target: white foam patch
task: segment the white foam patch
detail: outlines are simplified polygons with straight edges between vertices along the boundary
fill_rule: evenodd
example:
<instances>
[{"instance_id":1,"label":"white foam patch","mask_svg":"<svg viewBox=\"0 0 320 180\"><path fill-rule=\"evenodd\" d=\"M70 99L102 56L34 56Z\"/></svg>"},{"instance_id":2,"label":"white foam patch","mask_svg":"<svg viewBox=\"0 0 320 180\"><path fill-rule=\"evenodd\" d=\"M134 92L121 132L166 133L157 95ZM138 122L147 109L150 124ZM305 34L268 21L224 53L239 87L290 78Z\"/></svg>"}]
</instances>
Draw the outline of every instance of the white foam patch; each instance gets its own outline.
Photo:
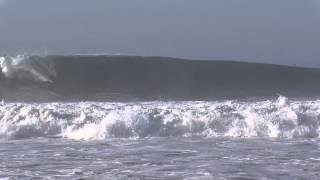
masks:
<instances>
[{"instance_id":1,"label":"white foam patch","mask_svg":"<svg viewBox=\"0 0 320 180\"><path fill-rule=\"evenodd\" d=\"M5 57L0 57L0 68L2 73L8 78L26 79L27 78L42 82L51 82L51 81L50 77L55 76L56 76L56 73L53 64L49 62L51 61L46 61L42 59L33 57L34 58L24 55L20 55L13 57L9 56Z\"/></svg>"},{"instance_id":2,"label":"white foam patch","mask_svg":"<svg viewBox=\"0 0 320 180\"><path fill-rule=\"evenodd\" d=\"M251 138L252 137L275 137L290 138L303 137L318 138L320 133L320 100L306 101L291 101L284 97L280 97L276 100L272 100L256 102L227 101L219 102L161 102L127 103L96 103L92 102L74 103L50 103L32 104L4 103L0 104L0 138L5 139L10 139L40 137L57 137L80 140L99 140L112 137L131 138L183 136Z\"/></svg>"}]
</instances>

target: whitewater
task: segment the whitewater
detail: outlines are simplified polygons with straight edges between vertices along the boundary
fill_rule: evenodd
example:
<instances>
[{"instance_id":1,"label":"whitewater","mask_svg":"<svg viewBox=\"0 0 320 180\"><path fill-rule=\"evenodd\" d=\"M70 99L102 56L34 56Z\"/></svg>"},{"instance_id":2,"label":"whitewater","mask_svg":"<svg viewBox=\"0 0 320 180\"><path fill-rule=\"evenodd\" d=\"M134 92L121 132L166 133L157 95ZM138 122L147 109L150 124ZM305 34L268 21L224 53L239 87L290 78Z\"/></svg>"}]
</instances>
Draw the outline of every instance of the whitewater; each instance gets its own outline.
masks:
<instances>
[{"instance_id":1,"label":"whitewater","mask_svg":"<svg viewBox=\"0 0 320 180\"><path fill-rule=\"evenodd\" d=\"M44 137L45 138L60 138L80 140L104 140L110 138L137 138L160 137L225 137L248 138L259 137L282 138L317 138L320 133L320 100L308 101L295 100L291 101L282 96L275 100L257 101L231 101L203 102L199 101L193 102L146 102L124 103L105 103L91 102L69 103L7 103L3 102L0 106L0 138L5 139L20 139Z\"/></svg>"},{"instance_id":2,"label":"whitewater","mask_svg":"<svg viewBox=\"0 0 320 180\"><path fill-rule=\"evenodd\" d=\"M278 98L266 100L187 101L115 102L83 102L23 103L1 102L0 110L0 177L7 179L160 179L318 179L320 164L320 143L319 139L320 131L320 100L289 99L283 96Z\"/></svg>"}]
</instances>

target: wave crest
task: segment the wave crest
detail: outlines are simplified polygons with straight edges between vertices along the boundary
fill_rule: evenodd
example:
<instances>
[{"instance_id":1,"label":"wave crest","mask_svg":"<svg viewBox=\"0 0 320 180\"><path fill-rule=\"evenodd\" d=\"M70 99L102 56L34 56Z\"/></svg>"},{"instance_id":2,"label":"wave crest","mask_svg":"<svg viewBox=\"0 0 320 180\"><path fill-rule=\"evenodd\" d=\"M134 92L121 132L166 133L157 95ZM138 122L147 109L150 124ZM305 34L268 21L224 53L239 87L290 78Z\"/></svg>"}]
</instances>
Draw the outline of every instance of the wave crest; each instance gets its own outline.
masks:
<instances>
[{"instance_id":1,"label":"wave crest","mask_svg":"<svg viewBox=\"0 0 320 180\"><path fill-rule=\"evenodd\" d=\"M53 63L38 56L36 56L16 55L18 56L12 56L0 57L0 65L1 71L6 77L10 79L14 79L25 80L25 79L32 80L40 82L52 82L51 78L57 75Z\"/></svg>"}]
</instances>

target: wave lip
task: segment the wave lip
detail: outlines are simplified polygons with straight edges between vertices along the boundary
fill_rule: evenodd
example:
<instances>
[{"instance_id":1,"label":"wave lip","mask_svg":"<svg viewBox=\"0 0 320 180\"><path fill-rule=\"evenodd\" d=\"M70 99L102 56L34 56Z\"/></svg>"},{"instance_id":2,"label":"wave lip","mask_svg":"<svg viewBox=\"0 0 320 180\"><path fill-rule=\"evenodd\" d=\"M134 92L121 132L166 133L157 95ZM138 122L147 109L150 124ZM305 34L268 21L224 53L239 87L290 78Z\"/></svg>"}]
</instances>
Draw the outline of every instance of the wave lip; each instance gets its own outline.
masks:
<instances>
[{"instance_id":1,"label":"wave lip","mask_svg":"<svg viewBox=\"0 0 320 180\"><path fill-rule=\"evenodd\" d=\"M79 140L98 140L110 138L134 138L157 137L223 137L246 138L260 137L267 138L318 138L320 134L320 100L306 101L291 101L284 97L280 97L276 100L271 100L255 102L229 101L217 102L162 102L128 103L53 103L28 104L4 103L0 106L0 137L3 139L13 139L43 137L47 138L51 137L72 139Z\"/></svg>"},{"instance_id":2,"label":"wave lip","mask_svg":"<svg viewBox=\"0 0 320 180\"><path fill-rule=\"evenodd\" d=\"M52 77L56 76L56 72L55 71L54 66L51 61L41 59L40 57L36 56L16 55L18 56L12 56L0 57L0 67L2 72L7 78L12 79L27 80L31 80L41 82L52 82Z\"/></svg>"}]
</instances>

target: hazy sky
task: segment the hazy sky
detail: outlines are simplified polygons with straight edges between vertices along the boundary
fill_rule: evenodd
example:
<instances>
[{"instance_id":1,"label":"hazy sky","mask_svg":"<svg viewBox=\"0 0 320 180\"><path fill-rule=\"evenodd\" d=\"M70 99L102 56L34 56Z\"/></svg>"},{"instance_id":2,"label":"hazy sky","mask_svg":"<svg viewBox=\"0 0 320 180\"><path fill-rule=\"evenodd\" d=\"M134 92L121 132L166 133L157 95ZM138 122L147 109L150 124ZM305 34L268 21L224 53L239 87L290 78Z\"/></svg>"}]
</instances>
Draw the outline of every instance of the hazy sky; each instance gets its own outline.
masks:
<instances>
[{"instance_id":1,"label":"hazy sky","mask_svg":"<svg viewBox=\"0 0 320 180\"><path fill-rule=\"evenodd\" d=\"M284 64L311 66L320 66L320 0L0 0L0 54L30 53L44 53L45 49L51 54L73 54L104 53L138 55L154 55L193 58L197 59L234 60L262 62Z\"/></svg>"}]
</instances>

